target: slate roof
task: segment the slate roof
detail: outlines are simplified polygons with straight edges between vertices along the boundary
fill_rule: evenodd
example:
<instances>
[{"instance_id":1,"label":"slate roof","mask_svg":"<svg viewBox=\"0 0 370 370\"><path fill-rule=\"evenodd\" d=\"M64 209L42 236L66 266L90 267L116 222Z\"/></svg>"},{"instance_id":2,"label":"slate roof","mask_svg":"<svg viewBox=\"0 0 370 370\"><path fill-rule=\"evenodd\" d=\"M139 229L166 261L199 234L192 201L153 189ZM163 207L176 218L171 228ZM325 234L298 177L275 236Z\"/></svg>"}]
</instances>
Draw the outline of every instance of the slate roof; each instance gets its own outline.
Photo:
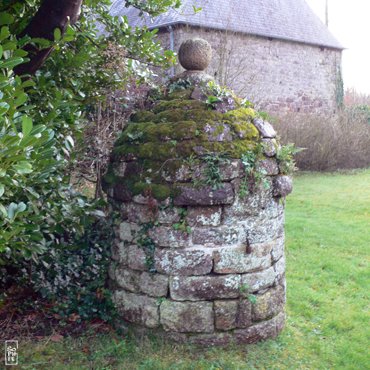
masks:
<instances>
[{"instance_id":1,"label":"slate roof","mask_svg":"<svg viewBox=\"0 0 370 370\"><path fill-rule=\"evenodd\" d=\"M110 11L111 15L126 15L131 26L147 26L151 29L181 24L221 30L225 30L266 37L293 41L338 49L344 49L304 0L182 0L182 7L176 11L172 9L166 13L154 18L140 16L138 10L132 7L126 8L124 0L114 0ZM194 14L193 5L203 8L201 12Z\"/></svg>"}]
</instances>

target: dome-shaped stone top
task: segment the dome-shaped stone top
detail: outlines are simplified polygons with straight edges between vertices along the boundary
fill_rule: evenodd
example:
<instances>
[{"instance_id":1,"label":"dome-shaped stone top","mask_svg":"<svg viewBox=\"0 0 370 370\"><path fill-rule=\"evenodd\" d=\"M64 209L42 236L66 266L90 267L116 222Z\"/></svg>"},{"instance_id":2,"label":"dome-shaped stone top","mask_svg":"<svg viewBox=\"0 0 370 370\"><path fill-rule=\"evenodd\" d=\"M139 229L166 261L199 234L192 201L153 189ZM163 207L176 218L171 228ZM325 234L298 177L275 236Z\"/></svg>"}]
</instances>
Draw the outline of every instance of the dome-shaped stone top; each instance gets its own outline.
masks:
<instances>
[{"instance_id":1,"label":"dome-shaped stone top","mask_svg":"<svg viewBox=\"0 0 370 370\"><path fill-rule=\"evenodd\" d=\"M210 179L203 180L207 156L219 155L238 160L239 165L243 154L252 151L257 151L263 140L268 144L274 155L275 139L276 134L271 125L260 118L258 112L230 91L217 85L213 82L197 84L188 80L178 79L170 83L161 95L152 96L150 108L138 111L133 115L117 141L113 150L110 169L105 178L105 188L114 189L114 197L126 201L137 195L149 194L158 200L171 199L177 204L182 203L181 196L184 185L203 184L209 183L216 187L223 182L216 174L210 174ZM273 167L277 168L275 160L267 158L266 163L274 162ZM123 169L119 163L124 163Z\"/></svg>"},{"instance_id":2,"label":"dome-shaped stone top","mask_svg":"<svg viewBox=\"0 0 370 370\"><path fill-rule=\"evenodd\" d=\"M210 63L212 56L212 49L210 45L206 40L199 38L195 38L193 39L189 39L182 43L179 50L179 61L183 68L189 71L202 71L206 69Z\"/></svg>"}]
</instances>

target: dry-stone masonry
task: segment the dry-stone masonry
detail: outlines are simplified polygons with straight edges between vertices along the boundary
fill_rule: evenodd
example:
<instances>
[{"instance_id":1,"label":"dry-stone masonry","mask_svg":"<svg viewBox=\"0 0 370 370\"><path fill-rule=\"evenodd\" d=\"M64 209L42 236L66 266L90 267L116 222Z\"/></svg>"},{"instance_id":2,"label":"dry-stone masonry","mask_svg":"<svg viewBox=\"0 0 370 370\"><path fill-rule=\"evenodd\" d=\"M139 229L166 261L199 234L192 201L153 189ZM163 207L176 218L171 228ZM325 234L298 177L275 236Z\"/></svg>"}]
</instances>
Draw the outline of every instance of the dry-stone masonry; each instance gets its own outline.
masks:
<instances>
[{"instance_id":1,"label":"dry-stone masonry","mask_svg":"<svg viewBox=\"0 0 370 370\"><path fill-rule=\"evenodd\" d=\"M193 40L186 44L186 55L181 55L189 70L170 82L162 96L157 96L151 109L137 112L122 133L114 148L104 186L113 209L119 212L120 220L115 230L116 239L113 249L113 261L110 270L114 301L123 322L131 323L132 329L156 332L172 340L202 345L226 345L230 343L250 343L276 336L284 327L285 281L284 233L284 198L292 189L291 178L283 172L282 160L278 155L280 148L274 128L261 118L259 114L229 91L209 82L209 77L197 68L206 68L203 58L204 41Z\"/></svg>"}]
</instances>

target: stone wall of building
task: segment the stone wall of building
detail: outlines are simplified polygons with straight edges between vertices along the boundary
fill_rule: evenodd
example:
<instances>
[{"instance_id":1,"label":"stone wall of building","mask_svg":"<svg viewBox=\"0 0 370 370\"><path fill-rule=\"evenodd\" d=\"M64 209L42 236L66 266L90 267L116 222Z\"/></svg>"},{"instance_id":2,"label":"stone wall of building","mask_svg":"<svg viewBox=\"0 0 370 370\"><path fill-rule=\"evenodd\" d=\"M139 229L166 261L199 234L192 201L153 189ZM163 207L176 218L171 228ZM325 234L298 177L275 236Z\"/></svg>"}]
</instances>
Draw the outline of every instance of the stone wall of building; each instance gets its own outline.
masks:
<instances>
[{"instance_id":1,"label":"stone wall of building","mask_svg":"<svg viewBox=\"0 0 370 370\"><path fill-rule=\"evenodd\" d=\"M341 97L342 82L341 75L341 51L293 42L213 30L204 30L187 26L179 26L174 29L174 50L177 50L183 41L190 38L199 37L206 39L212 46L214 53L213 61L206 71L211 75L222 85L229 86L241 96L244 96L256 104L258 108L272 113L279 112L323 113L330 114L336 111ZM162 30L158 35L165 48L170 48L170 34ZM176 69L176 73L180 72L182 69L179 65Z\"/></svg>"}]
</instances>

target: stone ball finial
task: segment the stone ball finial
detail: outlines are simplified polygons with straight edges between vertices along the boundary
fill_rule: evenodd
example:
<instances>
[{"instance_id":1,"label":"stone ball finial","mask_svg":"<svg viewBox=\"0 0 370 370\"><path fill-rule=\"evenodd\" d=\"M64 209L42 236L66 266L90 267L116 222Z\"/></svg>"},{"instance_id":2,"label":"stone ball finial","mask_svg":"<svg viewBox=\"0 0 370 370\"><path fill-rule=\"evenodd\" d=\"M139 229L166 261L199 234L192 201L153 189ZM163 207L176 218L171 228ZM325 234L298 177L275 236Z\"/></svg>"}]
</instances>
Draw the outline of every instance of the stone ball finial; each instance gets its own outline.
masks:
<instances>
[{"instance_id":1,"label":"stone ball finial","mask_svg":"<svg viewBox=\"0 0 370 370\"><path fill-rule=\"evenodd\" d=\"M187 40L181 44L178 55L179 61L183 68L189 71L202 71L206 69L210 63L212 55L212 49L210 45L206 40L199 38L196 38Z\"/></svg>"}]
</instances>

